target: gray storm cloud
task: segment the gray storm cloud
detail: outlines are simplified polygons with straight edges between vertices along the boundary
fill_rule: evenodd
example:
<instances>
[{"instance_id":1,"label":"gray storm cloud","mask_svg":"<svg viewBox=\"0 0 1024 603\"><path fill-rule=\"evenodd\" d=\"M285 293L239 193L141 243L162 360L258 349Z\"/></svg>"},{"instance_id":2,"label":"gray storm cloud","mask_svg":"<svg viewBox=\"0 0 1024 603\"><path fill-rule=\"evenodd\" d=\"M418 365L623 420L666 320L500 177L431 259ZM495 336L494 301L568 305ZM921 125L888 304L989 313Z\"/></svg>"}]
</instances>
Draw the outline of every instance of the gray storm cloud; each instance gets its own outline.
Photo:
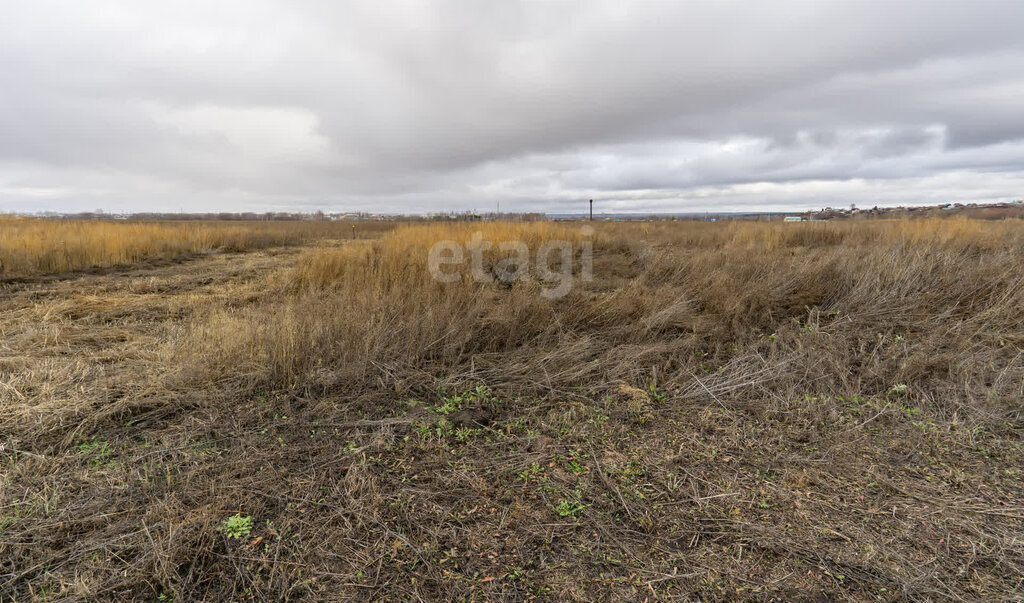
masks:
<instances>
[{"instance_id":1,"label":"gray storm cloud","mask_svg":"<svg viewBox=\"0 0 1024 603\"><path fill-rule=\"evenodd\" d=\"M0 210L226 210L318 209L408 212L479 209L579 211L584 199L595 198L609 211L676 211L887 204L1024 197L1024 37L1024 3L1007 1L793 2L378 3L250 2L6 2L0 32Z\"/></svg>"}]
</instances>

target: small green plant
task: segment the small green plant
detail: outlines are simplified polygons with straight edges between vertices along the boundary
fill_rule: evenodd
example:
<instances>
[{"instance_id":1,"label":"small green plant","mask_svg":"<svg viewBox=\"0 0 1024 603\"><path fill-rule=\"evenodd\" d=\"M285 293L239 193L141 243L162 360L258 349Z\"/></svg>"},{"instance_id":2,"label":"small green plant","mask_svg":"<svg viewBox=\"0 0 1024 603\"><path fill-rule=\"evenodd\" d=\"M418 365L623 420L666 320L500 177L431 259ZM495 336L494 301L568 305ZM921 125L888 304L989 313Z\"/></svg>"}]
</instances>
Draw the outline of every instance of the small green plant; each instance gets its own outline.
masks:
<instances>
[{"instance_id":1,"label":"small green plant","mask_svg":"<svg viewBox=\"0 0 1024 603\"><path fill-rule=\"evenodd\" d=\"M249 535L253 526L253 520L251 516L243 515L237 513L224 521L217 530L223 533L229 538L235 539L244 537Z\"/></svg>"},{"instance_id":2,"label":"small green plant","mask_svg":"<svg viewBox=\"0 0 1024 603\"><path fill-rule=\"evenodd\" d=\"M455 395L442 397L441 404L435 406L435 411L441 414L447 415L461 410L467 403L482 407L497 401L486 386L482 385Z\"/></svg>"},{"instance_id":3,"label":"small green plant","mask_svg":"<svg viewBox=\"0 0 1024 603\"><path fill-rule=\"evenodd\" d=\"M569 495L561 499L554 509L560 517L570 517L574 519L578 518L589 505L582 503L582 494L578 488Z\"/></svg>"},{"instance_id":4,"label":"small green plant","mask_svg":"<svg viewBox=\"0 0 1024 603\"><path fill-rule=\"evenodd\" d=\"M454 430L452 423L443 417L436 422L435 433L438 438L445 439L450 436L451 436Z\"/></svg>"},{"instance_id":5,"label":"small green plant","mask_svg":"<svg viewBox=\"0 0 1024 603\"><path fill-rule=\"evenodd\" d=\"M111 452L109 445L105 440L93 439L80 443L77 448L80 455L87 458L90 465L97 467L105 464Z\"/></svg>"},{"instance_id":6,"label":"small green plant","mask_svg":"<svg viewBox=\"0 0 1024 603\"><path fill-rule=\"evenodd\" d=\"M507 579L514 582L519 581L525 580L526 576L526 570L520 567L516 567L512 568L509 568L507 574Z\"/></svg>"},{"instance_id":7,"label":"small green plant","mask_svg":"<svg viewBox=\"0 0 1024 603\"><path fill-rule=\"evenodd\" d=\"M913 425L919 429L920 429L922 433L927 433L935 431L938 429L934 422L930 419L919 421L913 421Z\"/></svg>"},{"instance_id":8,"label":"small green plant","mask_svg":"<svg viewBox=\"0 0 1024 603\"><path fill-rule=\"evenodd\" d=\"M902 383L898 383L889 388L889 393L893 395L907 395L910 391L910 387L906 384Z\"/></svg>"},{"instance_id":9,"label":"small green plant","mask_svg":"<svg viewBox=\"0 0 1024 603\"><path fill-rule=\"evenodd\" d=\"M78 445L78 452L84 455L96 452L95 453L99 456L106 456L110 452L108 443L102 440L94 439L85 441Z\"/></svg>"},{"instance_id":10,"label":"small green plant","mask_svg":"<svg viewBox=\"0 0 1024 603\"><path fill-rule=\"evenodd\" d=\"M652 401L659 403L663 403L668 399L667 393L658 390L654 382L653 381L648 384L648 394Z\"/></svg>"},{"instance_id":11,"label":"small green plant","mask_svg":"<svg viewBox=\"0 0 1024 603\"><path fill-rule=\"evenodd\" d=\"M568 470L577 475L585 472L586 468L581 461L586 458L586 455L577 450L570 450L564 459Z\"/></svg>"},{"instance_id":12,"label":"small green plant","mask_svg":"<svg viewBox=\"0 0 1024 603\"><path fill-rule=\"evenodd\" d=\"M263 387L257 387L254 393L255 401L260 404L264 404L268 401L269 397L267 390Z\"/></svg>"},{"instance_id":13,"label":"small green plant","mask_svg":"<svg viewBox=\"0 0 1024 603\"><path fill-rule=\"evenodd\" d=\"M442 403L436 406L435 409L438 413L447 415L461 410L464 399L459 395L442 398Z\"/></svg>"},{"instance_id":14,"label":"small green plant","mask_svg":"<svg viewBox=\"0 0 1024 603\"><path fill-rule=\"evenodd\" d=\"M527 482L535 480L540 475L542 471L540 464L538 462L534 462L518 474L518 480Z\"/></svg>"}]
</instances>

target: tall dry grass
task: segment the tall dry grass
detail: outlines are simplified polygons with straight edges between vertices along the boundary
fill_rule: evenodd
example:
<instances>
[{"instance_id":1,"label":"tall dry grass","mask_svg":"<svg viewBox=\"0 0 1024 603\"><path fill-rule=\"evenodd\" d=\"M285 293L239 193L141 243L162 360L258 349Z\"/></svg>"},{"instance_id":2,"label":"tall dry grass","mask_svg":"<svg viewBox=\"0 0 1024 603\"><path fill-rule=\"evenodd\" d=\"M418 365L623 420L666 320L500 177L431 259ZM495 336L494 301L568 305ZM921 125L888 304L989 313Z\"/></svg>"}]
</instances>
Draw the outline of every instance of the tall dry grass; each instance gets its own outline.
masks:
<instances>
[{"instance_id":1,"label":"tall dry grass","mask_svg":"<svg viewBox=\"0 0 1024 603\"><path fill-rule=\"evenodd\" d=\"M168 257L210 250L239 251L308 242L325 237L353 237L369 231L377 232L391 225L360 224L355 232L351 223L309 222L124 222L43 219L0 215L0 275L11 276L61 272L86 268L136 263L153 257Z\"/></svg>"},{"instance_id":2,"label":"tall dry grass","mask_svg":"<svg viewBox=\"0 0 1024 603\"><path fill-rule=\"evenodd\" d=\"M438 292L426 282L431 280L427 265L430 248L439 241L452 241L468 249L476 235L491 245L484 253L488 267L492 267L499 257L509 256L499 250L502 244L515 241L525 243L533 253L546 241L561 240L578 246L585 237L582 227L547 222L525 223L500 222L496 223L449 223L400 226L380 240L347 247L309 250L302 257L287 282L288 289L294 293L329 288L337 289L371 287L384 287L389 294L400 294L403 289ZM462 270L464 280L468 280L469 257L467 255Z\"/></svg>"},{"instance_id":3,"label":"tall dry grass","mask_svg":"<svg viewBox=\"0 0 1024 603\"><path fill-rule=\"evenodd\" d=\"M496 246L485 254L490 268L501 254L496 247L503 241L522 240L534 249L545 240L580 241L580 228L547 223L531 224L498 223L492 224L403 226L375 241L334 248L310 250L299 259L293 271L275 283L285 295L272 307L217 314L196 328L188 344L206 350L208 360L235 377L254 375L295 385L303 374L321 371L360 376L375 362L393 359L395 349L414 356L445 357L466 343L466 328L501 304L515 306L519 312L541 311L533 299L539 296L541 281L524 282L508 289L470 280L468 259L460 268L463 278L457 283L442 284L433 279L427 265L430 245L441 240L468 242L476 231Z\"/></svg>"},{"instance_id":4,"label":"tall dry grass","mask_svg":"<svg viewBox=\"0 0 1024 603\"><path fill-rule=\"evenodd\" d=\"M600 224L594 236L594 281L577 283L567 297L548 301L539 294L544 285L537 274L511 285L475 282L465 277L452 284L433 280L426 266L427 250L437 240L467 241L476 229L489 241L523 239L534 251L541 241L557 238L573 241L578 252L583 237L578 224L409 226L369 244L308 252L278 284L283 296L271 307L218 313L194 330L186 345L203 350L204 370L229 381L292 387L328 387L357 384L382 375L467 374L512 386L568 387L582 383L642 382L654 376L663 383L693 386L692 375L709 373L716 379L730 371L737 383L773 362L779 368L772 378L789 378L789 388L813 387L852 395L908 382L942 388L958 384L1006 383L1007 360L994 358L1001 351L1024 348L1021 317L1024 306L1024 229L1020 222L922 221L805 224L704 223ZM899 363L861 353L896 335L914 342ZM494 249L484 256L491 268L503 255ZM830 333L830 337L803 338L807 333ZM1010 372L1020 369L1018 356Z\"/></svg>"}]
</instances>

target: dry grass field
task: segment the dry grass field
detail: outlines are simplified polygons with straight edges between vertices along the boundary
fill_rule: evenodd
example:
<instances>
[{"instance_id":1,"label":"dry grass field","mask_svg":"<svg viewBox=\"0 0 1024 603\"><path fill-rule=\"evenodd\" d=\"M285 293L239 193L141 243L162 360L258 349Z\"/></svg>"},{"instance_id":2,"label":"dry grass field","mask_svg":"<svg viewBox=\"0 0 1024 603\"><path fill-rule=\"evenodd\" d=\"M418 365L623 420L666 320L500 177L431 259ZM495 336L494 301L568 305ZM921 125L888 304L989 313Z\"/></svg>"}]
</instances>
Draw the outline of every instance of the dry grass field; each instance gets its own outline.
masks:
<instances>
[{"instance_id":1,"label":"dry grass field","mask_svg":"<svg viewBox=\"0 0 1024 603\"><path fill-rule=\"evenodd\" d=\"M155 258L181 258L188 255L219 250L241 251L307 243L328 237L352 238L373 235L391 227L386 223L315 222L280 221L256 222L148 222L94 221L42 219L0 215L0 278L131 264Z\"/></svg>"},{"instance_id":2,"label":"dry grass field","mask_svg":"<svg viewBox=\"0 0 1024 603\"><path fill-rule=\"evenodd\" d=\"M269 231L262 226L196 226L186 235L162 224L109 225L135 244L61 253L72 225L0 223L5 279L0 290L0 600L317 600L358 599L854 600L1015 599L1024 591L1024 222L951 219L825 223L597 223L590 234L578 223L406 225L356 242L306 223ZM523 240L533 255L546 241L565 240L576 279L562 298L541 295L558 278L532 265L516 282L472 280L470 261L445 268L455 283L432 279L427 260L436 240L468 242L476 231L497 245L481 254L484 274L497 274L511 252L496 243Z\"/></svg>"}]
</instances>

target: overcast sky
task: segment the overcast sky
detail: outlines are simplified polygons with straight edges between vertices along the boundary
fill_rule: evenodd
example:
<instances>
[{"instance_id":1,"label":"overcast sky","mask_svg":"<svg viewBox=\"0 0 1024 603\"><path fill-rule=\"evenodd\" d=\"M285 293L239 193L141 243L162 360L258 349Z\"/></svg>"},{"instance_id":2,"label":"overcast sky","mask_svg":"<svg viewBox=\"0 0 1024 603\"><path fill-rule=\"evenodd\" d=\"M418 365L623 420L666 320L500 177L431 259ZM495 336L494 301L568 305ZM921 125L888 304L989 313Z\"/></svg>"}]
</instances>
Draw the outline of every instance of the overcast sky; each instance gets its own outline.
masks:
<instances>
[{"instance_id":1,"label":"overcast sky","mask_svg":"<svg viewBox=\"0 0 1024 603\"><path fill-rule=\"evenodd\" d=\"M260 0L176 2L0 0L0 211L85 210L127 211L294 210L418 212L448 210L581 211L592 197L598 211L711 211L1013 199L1024 197L1024 1L885 1L532 2L321 2Z\"/></svg>"}]
</instances>

